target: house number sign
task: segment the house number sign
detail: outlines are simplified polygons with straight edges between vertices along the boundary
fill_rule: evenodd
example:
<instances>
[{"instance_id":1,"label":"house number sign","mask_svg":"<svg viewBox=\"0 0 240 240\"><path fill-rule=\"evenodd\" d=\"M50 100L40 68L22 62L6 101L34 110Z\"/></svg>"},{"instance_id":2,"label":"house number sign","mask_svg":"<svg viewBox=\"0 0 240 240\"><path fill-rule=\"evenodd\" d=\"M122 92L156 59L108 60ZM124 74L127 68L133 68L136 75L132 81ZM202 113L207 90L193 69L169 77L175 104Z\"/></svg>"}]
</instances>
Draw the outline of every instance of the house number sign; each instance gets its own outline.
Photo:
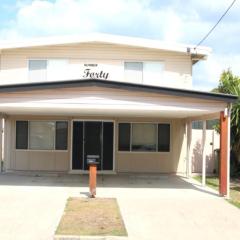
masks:
<instances>
[{"instance_id":1,"label":"house number sign","mask_svg":"<svg viewBox=\"0 0 240 240\"><path fill-rule=\"evenodd\" d=\"M83 79L100 79L107 80L109 77L109 72L106 72L100 69L99 68L98 64L84 64L83 77L82 75Z\"/></svg>"}]
</instances>

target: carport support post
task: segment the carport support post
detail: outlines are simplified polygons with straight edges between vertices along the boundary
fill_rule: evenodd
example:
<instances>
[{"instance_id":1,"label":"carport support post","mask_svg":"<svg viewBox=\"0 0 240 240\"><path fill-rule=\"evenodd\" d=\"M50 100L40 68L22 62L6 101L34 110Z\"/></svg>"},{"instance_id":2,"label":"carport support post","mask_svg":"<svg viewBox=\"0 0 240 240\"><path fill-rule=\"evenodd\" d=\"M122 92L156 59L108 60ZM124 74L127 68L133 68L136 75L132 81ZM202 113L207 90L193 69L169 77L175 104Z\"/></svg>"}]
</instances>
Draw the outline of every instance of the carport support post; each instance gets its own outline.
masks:
<instances>
[{"instance_id":1,"label":"carport support post","mask_svg":"<svg viewBox=\"0 0 240 240\"><path fill-rule=\"evenodd\" d=\"M204 120L203 123L202 138L202 186L205 186L206 184L206 150L205 146L206 140L206 120Z\"/></svg>"},{"instance_id":2,"label":"carport support post","mask_svg":"<svg viewBox=\"0 0 240 240\"><path fill-rule=\"evenodd\" d=\"M220 159L219 180L219 192L220 196L224 196L228 197L229 195L230 169L230 110L226 109L225 110L225 111L220 112Z\"/></svg>"},{"instance_id":3,"label":"carport support post","mask_svg":"<svg viewBox=\"0 0 240 240\"><path fill-rule=\"evenodd\" d=\"M192 136L192 121L188 120L190 121L187 121L187 170L186 168L187 175L186 173L187 177L188 179L191 175L191 170L192 166L191 161L190 151Z\"/></svg>"}]
</instances>

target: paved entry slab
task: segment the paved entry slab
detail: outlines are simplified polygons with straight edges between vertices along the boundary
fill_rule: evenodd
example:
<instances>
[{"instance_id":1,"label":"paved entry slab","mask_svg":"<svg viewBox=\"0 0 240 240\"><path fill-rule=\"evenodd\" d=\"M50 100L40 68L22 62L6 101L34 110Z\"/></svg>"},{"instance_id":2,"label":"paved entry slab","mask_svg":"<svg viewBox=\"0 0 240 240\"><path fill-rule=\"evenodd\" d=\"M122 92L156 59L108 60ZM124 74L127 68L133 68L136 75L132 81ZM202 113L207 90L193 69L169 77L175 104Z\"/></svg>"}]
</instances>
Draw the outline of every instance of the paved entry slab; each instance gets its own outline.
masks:
<instances>
[{"instance_id":1,"label":"paved entry slab","mask_svg":"<svg viewBox=\"0 0 240 240\"><path fill-rule=\"evenodd\" d=\"M224 199L218 197L215 191L205 188L201 188L196 182L174 176L151 174L138 174L134 175L112 175L98 176L98 180L97 197L116 197L129 235L129 239L140 240L155 240L159 239L174 240L222 239L227 240L240 239L240 210L226 202ZM86 175L33 175L1 174L0 179L0 239L8 240L17 239L31 240L52 239L57 226L63 211L67 198L73 196L78 196L87 197L88 193L88 179Z\"/></svg>"}]
</instances>

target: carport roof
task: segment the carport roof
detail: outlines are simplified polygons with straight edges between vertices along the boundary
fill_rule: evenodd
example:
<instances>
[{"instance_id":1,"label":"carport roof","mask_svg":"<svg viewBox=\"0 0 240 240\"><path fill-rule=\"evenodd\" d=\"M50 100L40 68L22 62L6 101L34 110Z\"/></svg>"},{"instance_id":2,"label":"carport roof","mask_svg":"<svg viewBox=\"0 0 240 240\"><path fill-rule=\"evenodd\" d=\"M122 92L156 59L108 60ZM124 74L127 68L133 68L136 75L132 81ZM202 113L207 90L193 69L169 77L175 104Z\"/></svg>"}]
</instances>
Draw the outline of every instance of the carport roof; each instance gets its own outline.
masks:
<instances>
[{"instance_id":1,"label":"carport roof","mask_svg":"<svg viewBox=\"0 0 240 240\"><path fill-rule=\"evenodd\" d=\"M218 93L198 91L194 90L173 88L139 84L134 83L120 82L108 80L90 79L78 79L80 80L75 80L57 81L49 82L27 83L4 85L0 86L0 93L9 92L26 91L30 90L47 89L52 89L68 87L94 86L122 89L126 90L147 92L165 94L169 95L186 97L203 99L219 101L230 103L236 102L239 96L234 95Z\"/></svg>"}]
</instances>

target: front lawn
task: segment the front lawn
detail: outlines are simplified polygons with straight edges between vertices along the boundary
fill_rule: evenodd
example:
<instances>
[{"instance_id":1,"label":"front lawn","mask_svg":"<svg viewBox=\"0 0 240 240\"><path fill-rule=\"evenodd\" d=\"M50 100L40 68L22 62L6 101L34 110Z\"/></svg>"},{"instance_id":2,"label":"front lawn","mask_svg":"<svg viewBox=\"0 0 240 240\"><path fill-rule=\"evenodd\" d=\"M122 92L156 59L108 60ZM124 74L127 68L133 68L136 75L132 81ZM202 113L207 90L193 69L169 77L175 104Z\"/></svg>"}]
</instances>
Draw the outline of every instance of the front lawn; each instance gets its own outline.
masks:
<instances>
[{"instance_id":1,"label":"front lawn","mask_svg":"<svg viewBox=\"0 0 240 240\"><path fill-rule=\"evenodd\" d=\"M233 179L231 180L230 193L230 199L227 201L234 205L240 208L240 183L239 179ZM220 189L219 188L219 181L218 177L206 177L206 185L216 190ZM193 178L198 181L201 182L201 176L194 176Z\"/></svg>"},{"instance_id":2,"label":"front lawn","mask_svg":"<svg viewBox=\"0 0 240 240\"><path fill-rule=\"evenodd\" d=\"M58 227L56 231L56 235L76 235L80 236L82 235L97 236L95 235L104 236L108 235L111 236L126 236L127 234L120 212L116 199L106 198L69 198L66 205L64 213L61 219Z\"/></svg>"}]
</instances>

